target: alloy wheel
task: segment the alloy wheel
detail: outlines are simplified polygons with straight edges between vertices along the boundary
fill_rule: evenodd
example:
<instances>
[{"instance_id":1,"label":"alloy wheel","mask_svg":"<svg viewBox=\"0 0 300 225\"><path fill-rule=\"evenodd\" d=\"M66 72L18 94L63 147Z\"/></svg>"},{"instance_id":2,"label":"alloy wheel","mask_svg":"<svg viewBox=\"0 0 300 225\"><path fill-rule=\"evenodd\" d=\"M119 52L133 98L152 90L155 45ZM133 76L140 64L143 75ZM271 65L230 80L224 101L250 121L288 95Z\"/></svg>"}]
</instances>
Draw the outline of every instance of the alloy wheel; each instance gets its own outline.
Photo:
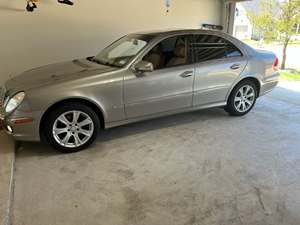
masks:
<instances>
[{"instance_id":1,"label":"alloy wheel","mask_svg":"<svg viewBox=\"0 0 300 225\"><path fill-rule=\"evenodd\" d=\"M77 111L69 111L62 114L55 120L52 130L53 136L57 143L62 146L68 148L76 148L81 146L88 142L92 136L94 132L94 125L93 121L90 116L85 113L81 111Z\"/></svg>"},{"instance_id":2,"label":"alloy wheel","mask_svg":"<svg viewBox=\"0 0 300 225\"><path fill-rule=\"evenodd\" d=\"M255 91L253 87L249 85L245 85L241 87L236 94L235 98L234 99L234 106L237 111L243 113L249 110L253 105L255 101L256 96Z\"/></svg>"}]
</instances>

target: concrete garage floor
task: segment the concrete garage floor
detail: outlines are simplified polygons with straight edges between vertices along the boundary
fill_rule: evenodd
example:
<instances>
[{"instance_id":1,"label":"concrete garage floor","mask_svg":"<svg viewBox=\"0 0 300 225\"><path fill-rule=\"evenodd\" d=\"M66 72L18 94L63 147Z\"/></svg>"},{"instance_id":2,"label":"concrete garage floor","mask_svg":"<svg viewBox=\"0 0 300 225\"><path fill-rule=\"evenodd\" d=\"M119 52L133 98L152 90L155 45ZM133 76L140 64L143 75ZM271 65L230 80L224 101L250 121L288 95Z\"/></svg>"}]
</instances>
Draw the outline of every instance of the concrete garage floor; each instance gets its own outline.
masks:
<instances>
[{"instance_id":1,"label":"concrete garage floor","mask_svg":"<svg viewBox=\"0 0 300 225\"><path fill-rule=\"evenodd\" d=\"M4 132L0 132L0 225L7 225L10 221L10 205L11 199L13 195L12 191L13 183L13 171L15 155L14 152L14 143L12 139L7 137Z\"/></svg>"},{"instance_id":2,"label":"concrete garage floor","mask_svg":"<svg viewBox=\"0 0 300 225\"><path fill-rule=\"evenodd\" d=\"M172 116L116 128L103 132L96 144L86 151L74 154L65 155L59 154L43 145L34 143L24 143L16 154L15 191L12 214L12 225L21 225L167 225L300 225L300 89L288 90L283 82L283 87L278 87L274 92L263 98L259 99L253 112L242 118L230 117L220 109L214 109Z\"/></svg>"}]
</instances>

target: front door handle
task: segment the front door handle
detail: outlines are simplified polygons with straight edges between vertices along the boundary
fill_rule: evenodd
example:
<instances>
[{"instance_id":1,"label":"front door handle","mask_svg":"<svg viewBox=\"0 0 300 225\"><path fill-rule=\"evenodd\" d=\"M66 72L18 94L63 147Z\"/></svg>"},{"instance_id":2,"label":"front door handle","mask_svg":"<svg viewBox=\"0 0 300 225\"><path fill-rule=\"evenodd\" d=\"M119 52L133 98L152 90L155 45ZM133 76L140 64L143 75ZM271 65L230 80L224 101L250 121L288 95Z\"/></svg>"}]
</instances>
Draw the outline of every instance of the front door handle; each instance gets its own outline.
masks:
<instances>
[{"instance_id":1,"label":"front door handle","mask_svg":"<svg viewBox=\"0 0 300 225\"><path fill-rule=\"evenodd\" d=\"M184 72L180 75L182 78L185 78L193 76L193 71L186 71Z\"/></svg>"},{"instance_id":2,"label":"front door handle","mask_svg":"<svg viewBox=\"0 0 300 225\"><path fill-rule=\"evenodd\" d=\"M230 67L232 70L236 70L240 68L242 66L239 64L234 64Z\"/></svg>"}]
</instances>

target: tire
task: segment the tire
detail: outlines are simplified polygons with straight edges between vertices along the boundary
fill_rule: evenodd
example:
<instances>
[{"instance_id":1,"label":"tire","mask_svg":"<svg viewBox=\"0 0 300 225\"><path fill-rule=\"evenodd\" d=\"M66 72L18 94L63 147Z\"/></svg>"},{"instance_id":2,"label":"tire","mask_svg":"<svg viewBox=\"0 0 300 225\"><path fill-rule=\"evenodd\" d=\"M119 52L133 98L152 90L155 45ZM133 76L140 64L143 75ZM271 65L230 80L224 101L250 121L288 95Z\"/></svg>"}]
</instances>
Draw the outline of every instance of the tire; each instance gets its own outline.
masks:
<instances>
[{"instance_id":1,"label":"tire","mask_svg":"<svg viewBox=\"0 0 300 225\"><path fill-rule=\"evenodd\" d=\"M254 106L255 105L258 94L258 90L256 85L253 81L249 80L245 80L245 81L240 82L232 91L229 97L225 111L229 113L232 116L243 116L250 112Z\"/></svg>"},{"instance_id":2,"label":"tire","mask_svg":"<svg viewBox=\"0 0 300 225\"><path fill-rule=\"evenodd\" d=\"M43 135L50 146L59 151L63 153L71 153L80 151L85 149L93 143L97 137L98 133L100 129L100 122L98 117L96 113L89 107L84 104L83 103L72 103L67 103L63 105L56 108L49 113L46 119L45 126L43 129Z\"/></svg>"}]
</instances>

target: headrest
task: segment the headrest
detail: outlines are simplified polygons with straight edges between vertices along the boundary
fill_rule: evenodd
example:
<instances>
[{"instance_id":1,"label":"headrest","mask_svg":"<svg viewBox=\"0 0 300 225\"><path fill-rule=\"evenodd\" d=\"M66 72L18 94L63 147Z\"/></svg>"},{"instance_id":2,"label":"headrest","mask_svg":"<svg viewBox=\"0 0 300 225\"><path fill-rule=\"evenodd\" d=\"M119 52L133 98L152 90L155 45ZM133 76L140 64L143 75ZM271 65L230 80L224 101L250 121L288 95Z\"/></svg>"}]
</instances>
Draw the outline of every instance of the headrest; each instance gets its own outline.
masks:
<instances>
[{"instance_id":1,"label":"headrest","mask_svg":"<svg viewBox=\"0 0 300 225\"><path fill-rule=\"evenodd\" d=\"M179 45L177 45L174 51L174 53L176 57L185 58L186 56L185 45L181 44Z\"/></svg>"}]
</instances>

